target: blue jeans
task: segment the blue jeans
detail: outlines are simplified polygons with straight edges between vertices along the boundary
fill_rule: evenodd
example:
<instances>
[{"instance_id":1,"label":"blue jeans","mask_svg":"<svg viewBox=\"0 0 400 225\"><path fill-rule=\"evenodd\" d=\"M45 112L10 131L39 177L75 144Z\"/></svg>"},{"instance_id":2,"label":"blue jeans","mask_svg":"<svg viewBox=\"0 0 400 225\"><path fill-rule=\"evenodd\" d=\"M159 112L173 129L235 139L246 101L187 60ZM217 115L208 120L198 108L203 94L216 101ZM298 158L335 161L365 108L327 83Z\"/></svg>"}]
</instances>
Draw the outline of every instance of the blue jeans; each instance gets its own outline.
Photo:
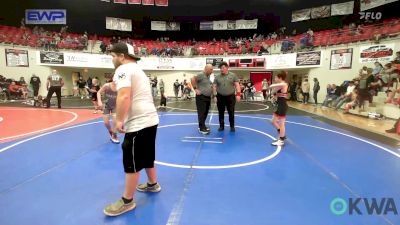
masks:
<instances>
[{"instance_id":1,"label":"blue jeans","mask_svg":"<svg viewBox=\"0 0 400 225\"><path fill-rule=\"evenodd\" d=\"M351 101L351 96L341 96L343 97L339 97L335 103L334 105L335 109L337 109L341 108L341 106L345 103L347 103Z\"/></svg>"},{"instance_id":2,"label":"blue jeans","mask_svg":"<svg viewBox=\"0 0 400 225\"><path fill-rule=\"evenodd\" d=\"M336 100L338 96L334 95L333 96L331 95L329 96L327 96L324 101L322 105L322 106L327 107L328 105Z\"/></svg>"}]
</instances>

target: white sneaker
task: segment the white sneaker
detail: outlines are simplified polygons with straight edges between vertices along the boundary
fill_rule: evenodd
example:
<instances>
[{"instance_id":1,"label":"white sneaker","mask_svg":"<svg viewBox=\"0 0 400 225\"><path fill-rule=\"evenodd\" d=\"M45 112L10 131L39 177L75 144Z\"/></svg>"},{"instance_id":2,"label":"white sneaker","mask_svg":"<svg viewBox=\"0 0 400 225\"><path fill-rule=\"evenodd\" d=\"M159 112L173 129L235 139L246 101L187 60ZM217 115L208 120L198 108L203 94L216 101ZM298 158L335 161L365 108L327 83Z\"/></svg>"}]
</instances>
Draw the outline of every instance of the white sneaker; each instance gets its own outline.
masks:
<instances>
[{"instance_id":1,"label":"white sneaker","mask_svg":"<svg viewBox=\"0 0 400 225\"><path fill-rule=\"evenodd\" d=\"M284 145L284 141L283 141L279 139L271 143L272 145L277 146L283 146Z\"/></svg>"}]
</instances>

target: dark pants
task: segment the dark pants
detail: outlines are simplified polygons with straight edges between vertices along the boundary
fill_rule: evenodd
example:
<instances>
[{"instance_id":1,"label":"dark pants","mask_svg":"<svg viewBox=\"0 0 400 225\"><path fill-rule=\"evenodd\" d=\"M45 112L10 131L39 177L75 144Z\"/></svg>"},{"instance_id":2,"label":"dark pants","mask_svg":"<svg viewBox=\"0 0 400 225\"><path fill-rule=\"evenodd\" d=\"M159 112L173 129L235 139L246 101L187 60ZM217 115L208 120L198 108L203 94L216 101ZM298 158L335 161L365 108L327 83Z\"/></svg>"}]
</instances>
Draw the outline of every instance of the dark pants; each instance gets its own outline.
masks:
<instances>
[{"instance_id":1,"label":"dark pants","mask_svg":"<svg viewBox=\"0 0 400 225\"><path fill-rule=\"evenodd\" d=\"M308 103L309 97L309 93L303 93L303 103Z\"/></svg>"},{"instance_id":2,"label":"dark pants","mask_svg":"<svg viewBox=\"0 0 400 225\"><path fill-rule=\"evenodd\" d=\"M205 122L207 118L209 112L211 100L211 97L210 97L203 95L196 95L196 102L198 117L199 128L201 129L206 127L205 124Z\"/></svg>"},{"instance_id":3,"label":"dark pants","mask_svg":"<svg viewBox=\"0 0 400 225\"><path fill-rule=\"evenodd\" d=\"M225 126L224 125L224 116L225 108L227 109L229 116L230 127L234 127L234 114L235 104L236 102L235 95L223 96L218 94L217 97L217 104L219 115L219 122L221 127Z\"/></svg>"},{"instance_id":4,"label":"dark pants","mask_svg":"<svg viewBox=\"0 0 400 225\"><path fill-rule=\"evenodd\" d=\"M37 97L38 95L39 87L33 87L34 97Z\"/></svg>"},{"instance_id":5,"label":"dark pants","mask_svg":"<svg viewBox=\"0 0 400 225\"><path fill-rule=\"evenodd\" d=\"M318 104L317 98L318 92L319 91L313 93L313 97L316 105L317 104Z\"/></svg>"},{"instance_id":6,"label":"dark pants","mask_svg":"<svg viewBox=\"0 0 400 225\"><path fill-rule=\"evenodd\" d=\"M292 91L291 93L290 91L291 95L290 99L293 101L297 101L297 95L296 91Z\"/></svg>"},{"instance_id":7,"label":"dark pants","mask_svg":"<svg viewBox=\"0 0 400 225\"><path fill-rule=\"evenodd\" d=\"M262 90L264 100L266 100L267 96L267 90Z\"/></svg>"},{"instance_id":8,"label":"dark pants","mask_svg":"<svg viewBox=\"0 0 400 225\"><path fill-rule=\"evenodd\" d=\"M50 101L53 94L56 93L57 98L58 102L58 108L61 108L61 86L51 86L49 89L47 97L47 108L50 108Z\"/></svg>"}]
</instances>

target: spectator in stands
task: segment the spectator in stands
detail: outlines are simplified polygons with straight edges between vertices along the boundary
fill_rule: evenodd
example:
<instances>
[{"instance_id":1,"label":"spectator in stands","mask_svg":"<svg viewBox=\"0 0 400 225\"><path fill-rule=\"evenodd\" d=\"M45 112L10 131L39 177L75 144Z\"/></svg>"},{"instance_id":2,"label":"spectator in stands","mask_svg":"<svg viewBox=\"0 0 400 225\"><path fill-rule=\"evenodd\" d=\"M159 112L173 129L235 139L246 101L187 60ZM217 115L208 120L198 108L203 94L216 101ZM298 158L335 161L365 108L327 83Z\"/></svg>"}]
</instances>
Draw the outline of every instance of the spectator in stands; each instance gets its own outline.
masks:
<instances>
[{"instance_id":1,"label":"spectator in stands","mask_svg":"<svg viewBox=\"0 0 400 225\"><path fill-rule=\"evenodd\" d=\"M381 33L379 32L381 31L376 30L373 37L373 40L375 44L379 44L382 37Z\"/></svg>"},{"instance_id":2,"label":"spectator in stands","mask_svg":"<svg viewBox=\"0 0 400 225\"><path fill-rule=\"evenodd\" d=\"M285 39L282 40L281 48L281 52L284 53L290 52L294 50L293 49L295 45L295 44L291 39L290 40L288 36L286 36Z\"/></svg>"},{"instance_id":3,"label":"spectator in stands","mask_svg":"<svg viewBox=\"0 0 400 225\"><path fill-rule=\"evenodd\" d=\"M394 99L396 95L400 93L400 87L398 85L397 79L396 82L393 82L394 85L393 85L392 89L387 91L388 97L388 98L385 102L385 104L390 104L399 105L400 103L400 98L399 98L396 100Z\"/></svg>"},{"instance_id":4,"label":"spectator in stands","mask_svg":"<svg viewBox=\"0 0 400 225\"><path fill-rule=\"evenodd\" d=\"M395 65L391 63L386 63L383 70L381 73L381 79L383 83L384 91L386 91L392 84L393 79L397 79L398 77L398 71Z\"/></svg>"},{"instance_id":5,"label":"spectator in stands","mask_svg":"<svg viewBox=\"0 0 400 225\"><path fill-rule=\"evenodd\" d=\"M39 35L39 27L37 26L35 26L32 31L32 34L35 35Z\"/></svg>"},{"instance_id":6,"label":"spectator in stands","mask_svg":"<svg viewBox=\"0 0 400 225\"><path fill-rule=\"evenodd\" d=\"M104 54L106 52L107 48L107 46L104 41L101 41L100 48L101 52Z\"/></svg>"},{"instance_id":7,"label":"spectator in stands","mask_svg":"<svg viewBox=\"0 0 400 225\"><path fill-rule=\"evenodd\" d=\"M20 80L18 81L18 85L22 85L20 86L26 85L26 81L25 81L24 77L20 77Z\"/></svg>"},{"instance_id":8,"label":"spectator in stands","mask_svg":"<svg viewBox=\"0 0 400 225\"><path fill-rule=\"evenodd\" d=\"M310 27L307 32L308 35L312 37L314 36L314 33L311 29Z\"/></svg>"},{"instance_id":9,"label":"spectator in stands","mask_svg":"<svg viewBox=\"0 0 400 225\"><path fill-rule=\"evenodd\" d=\"M396 51L396 56L392 62L394 64L400 64L400 51L398 51L397 53Z\"/></svg>"},{"instance_id":10,"label":"spectator in stands","mask_svg":"<svg viewBox=\"0 0 400 225\"><path fill-rule=\"evenodd\" d=\"M116 37L114 36L113 36L110 42L111 44L115 44L119 42L118 41Z\"/></svg>"},{"instance_id":11,"label":"spectator in stands","mask_svg":"<svg viewBox=\"0 0 400 225\"><path fill-rule=\"evenodd\" d=\"M271 39L276 40L278 36L274 31L271 36Z\"/></svg>"},{"instance_id":12,"label":"spectator in stands","mask_svg":"<svg viewBox=\"0 0 400 225\"><path fill-rule=\"evenodd\" d=\"M333 102L340 96L340 91L335 84L329 85L328 83L327 91L327 95L322 105L322 109L324 109L330 105Z\"/></svg>"},{"instance_id":13,"label":"spectator in stands","mask_svg":"<svg viewBox=\"0 0 400 225\"><path fill-rule=\"evenodd\" d=\"M374 77L372 74L373 70L370 68L368 68L368 72L366 75L362 75L360 80L358 82L358 93L360 106L364 106L364 101L368 100L369 103L372 103L372 96L370 90L370 86L373 82L375 78Z\"/></svg>"},{"instance_id":14,"label":"spectator in stands","mask_svg":"<svg viewBox=\"0 0 400 225\"><path fill-rule=\"evenodd\" d=\"M286 32L286 27L284 26L282 27L280 27L279 30L279 34L280 38L283 38Z\"/></svg>"},{"instance_id":15,"label":"spectator in stands","mask_svg":"<svg viewBox=\"0 0 400 225\"><path fill-rule=\"evenodd\" d=\"M303 98L303 104L307 104L309 99L310 85L308 81L308 79L305 79L302 83L301 87Z\"/></svg>"},{"instance_id":16,"label":"spectator in stands","mask_svg":"<svg viewBox=\"0 0 400 225\"><path fill-rule=\"evenodd\" d=\"M22 39L26 41L30 40L31 37L30 36L28 32L25 32L23 35Z\"/></svg>"},{"instance_id":17,"label":"spectator in stands","mask_svg":"<svg viewBox=\"0 0 400 225\"><path fill-rule=\"evenodd\" d=\"M147 47L146 49L145 45L141 44L140 51L140 55L142 56L146 56L147 58Z\"/></svg>"},{"instance_id":18,"label":"spectator in stands","mask_svg":"<svg viewBox=\"0 0 400 225\"><path fill-rule=\"evenodd\" d=\"M11 97L14 97L15 99L22 96L23 96L25 100L25 98L27 94L27 93L28 92L24 91L24 87L21 85L16 84L16 82L14 81L9 85L8 89Z\"/></svg>"},{"instance_id":19,"label":"spectator in stands","mask_svg":"<svg viewBox=\"0 0 400 225\"><path fill-rule=\"evenodd\" d=\"M339 109L344 103L347 103L351 101L352 94L354 89L355 89L355 86L353 81L350 81L348 86L347 89L346 93L341 96L338 98L337 99L333 105L335 108L335 110Z\"/></svg>"},{"instance_id":20,"label":"spectator in stands","mask_svg":"<svg viewBox=\"0 0 400 225\"><path fill-rule=\"evenodd\" d=\"M362 69L359 70L359 76L367 75L368 73L368 67L367 66L363 66Z\"/></svg>"},{"instance_id":21,"label":"spectator in stands","mask_svg":"<svg viewBox=\"0 0 400 225\"><path fill-rule=\"evenodd\" d=\"M317 78L314 78L313 81L314 81L313 92L313 96L315 103L316 106L318 103L317 99L318 93L320 89L320 87L319 82Z\"/></svg>"},{"instance_id":22,"label":"spectator in stands","mask_svg":"<svg viewBox=\"0 0 400 225\"><path fill-rule=\"evenodd\" d=\"M379 75L383 68L382 64L378 62L376 62L374 63L375 67L372 72L372 75L375 77Z\"/></svg>"},{"instance_id":23,"label":"spectator in stands","mask_svg":"<svg viewBox=\"0 0 400 225\"><path fill-rule=\"evenodd\" d=\"M344 114L349 113L349 110L357 106L358 104L359 106L359 100L358 89L354 89L352 93L351 94L351 98L350 102L345 105Z\"/></svg>"},{"instance_id":24,"label":"spectator in stands","mask_svg":"<svg viewBox=\"0 0 400 225\"><path fill-rule=\"evenodd\" d=\"M25 18L22 18L20 24L20 28L24 29L25 27Z\"/></svg>"},{"instance_id":25,"label":"spectator in stands","mask_svg":"<svg viewBox=\"0 0 400 225\"><path fill-rule=\"evenodd\" d=\"M62 35L67 33L68 26L63 26L60 31L60 32Z\"/></svg>"},{"instance_id":26,"label":"spectator in stands","mask_svg":"<svg viewBox=\"0 0 400 225\"><path fill-rule=\"evenodd\" d=\"M360 34L364 33L364 31L362 25L358 25L355 32L355 35L360 35Z\"/></svg>"},{"instance_id":27,"label":"spectator in stands","mask_svg":"<svg viewBox=\"0 0 400 225\"><path fill-rule=\"evenodd\" d=\"M268 50L268 46L263 44L260 46L260 48L257 53L257 55L264 55L269 53Z\"/></svg>"},{"instance_id":28,"label":"spectator in stands","mask_svg":"<svg viewBox=\"0 0 400 225\"><path fill-rule=\"evenodd\" d=\"M311 38L310 37L312 36L307 33L305 33L300 39L300 48L302 49L307 48L312 46Z\"/></svg>"}]
</instances>

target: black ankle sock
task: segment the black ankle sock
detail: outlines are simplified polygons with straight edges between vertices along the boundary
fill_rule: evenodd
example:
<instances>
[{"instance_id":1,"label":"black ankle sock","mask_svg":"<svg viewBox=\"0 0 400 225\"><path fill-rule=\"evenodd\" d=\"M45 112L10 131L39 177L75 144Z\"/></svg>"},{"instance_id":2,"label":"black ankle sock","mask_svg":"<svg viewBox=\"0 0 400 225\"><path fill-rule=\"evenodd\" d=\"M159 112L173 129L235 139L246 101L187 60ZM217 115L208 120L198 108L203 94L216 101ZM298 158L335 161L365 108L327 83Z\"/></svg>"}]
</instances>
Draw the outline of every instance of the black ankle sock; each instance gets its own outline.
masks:
<instances>
[{"instance_id":1,"label":"black ankle sock","mask_svg":"<svg viewBox=\"0 0 400 225\"><path fill-rule=\"evenodd\" d=\"M280 137L280 140L284 141L286 139L285 135L284 137Z\"/></svg>"},{"instance_id":2,"label":"black ankle sock","mask_svg":"<svg viewBox=\"0 0 400 225\"><path fill-rule=\"evenodd\" d=\"M148 187L152 187L158 184L157 183L157 182L153 184L147 183Z\"/></svg>"},{"instance_id":3,"label":"black ankle sock","mask_svg":"<svg viewBox=\"0 0 400 225\"><path fill-rule=\"evenodd\" d=\"M133 197L132 199L127 199L123 197L122 198L122 199L125 205L126 204L131 203L133 201Z\"/></svg>"}]
</instances>

